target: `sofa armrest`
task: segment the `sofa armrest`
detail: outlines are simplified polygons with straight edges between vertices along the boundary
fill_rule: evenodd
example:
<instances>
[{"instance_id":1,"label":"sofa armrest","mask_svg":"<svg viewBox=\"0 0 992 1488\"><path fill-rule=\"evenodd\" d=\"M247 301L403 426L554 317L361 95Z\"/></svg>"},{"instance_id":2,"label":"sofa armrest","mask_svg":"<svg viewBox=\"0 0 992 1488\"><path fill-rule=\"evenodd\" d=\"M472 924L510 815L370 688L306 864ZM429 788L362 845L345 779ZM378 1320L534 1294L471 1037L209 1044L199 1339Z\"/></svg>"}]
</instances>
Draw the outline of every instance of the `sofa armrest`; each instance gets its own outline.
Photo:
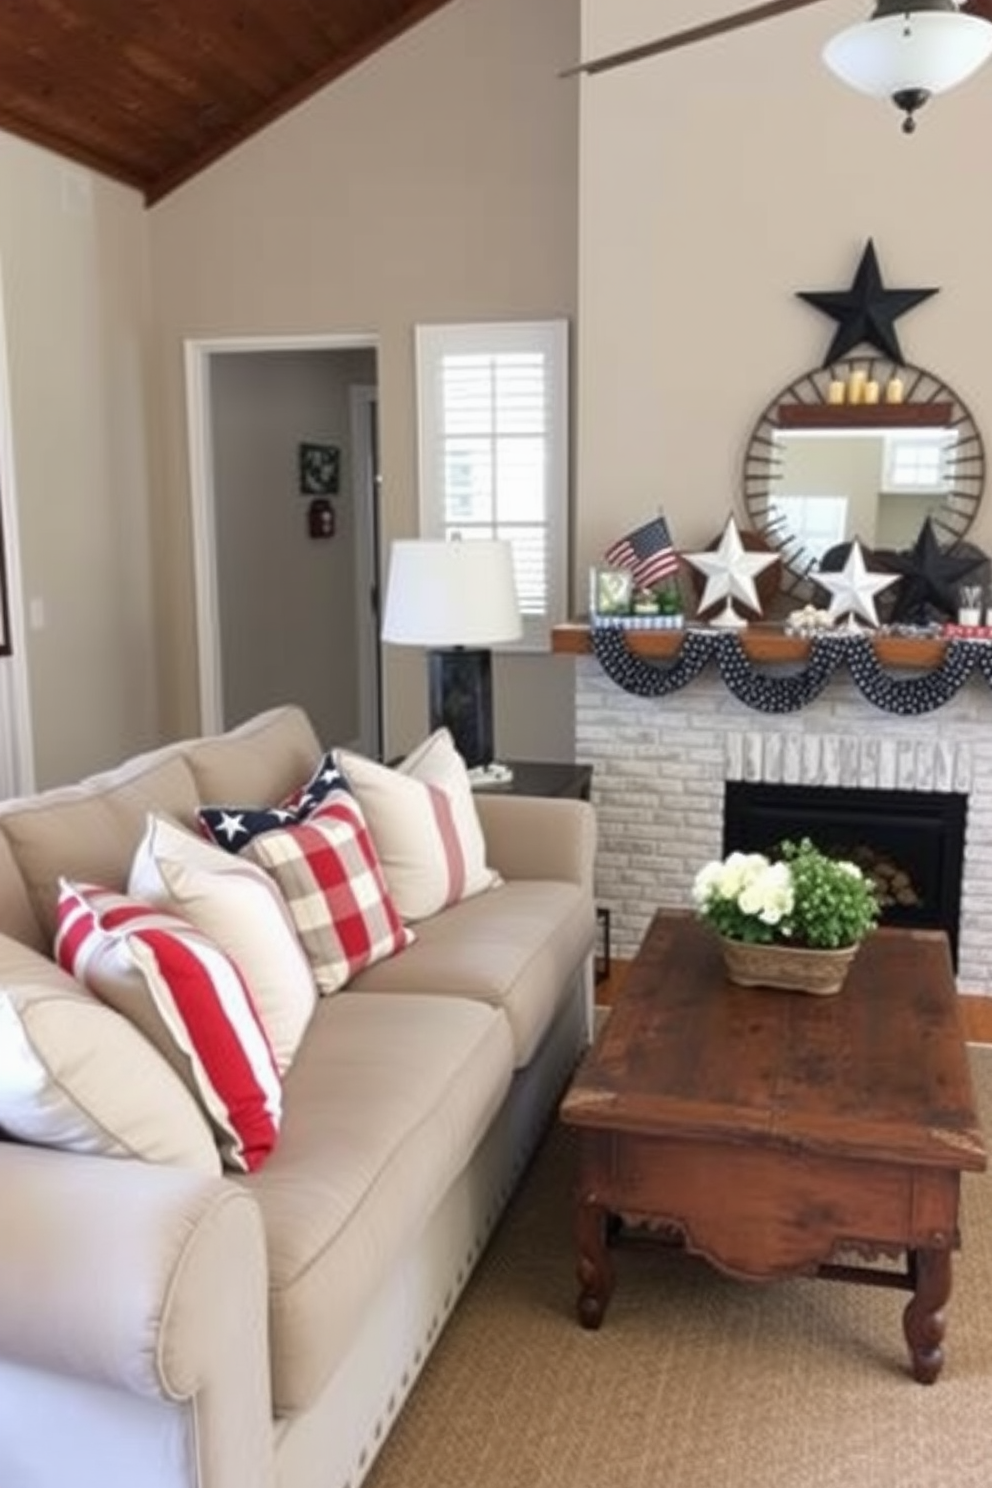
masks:
<instances>
[{"instance_id":1,"label":"sofa armrest","mask_svg":"<svg viewBox=\"0 0 992 1488\"><path fill-rule=\"evenodd\" d=\"M252 1198L232 1182L179 1169L118 1159L71 1154L0 1141L0 1192L3 1196L3 1221L0 1225L0 1357L48 1375L93 1381L127 1393L166 1402L193 1402L202 1483L214 1488L271 1482L272 1448L265 1241L260 1213Z\"/></svg>"},{"instance_id":2,"label":"sofa armrest","mask_svg":"<svg viewBox=\"0 0 992 1488\"><path fill-rule=\"evenodd\" d=\"M596 819L593 807L587 802L569 798L551 798L477 793L475 800L486 843L488 863L507 879L539 879L572 882L592 892L596 841Z\"/></svg>"}]
</instances>

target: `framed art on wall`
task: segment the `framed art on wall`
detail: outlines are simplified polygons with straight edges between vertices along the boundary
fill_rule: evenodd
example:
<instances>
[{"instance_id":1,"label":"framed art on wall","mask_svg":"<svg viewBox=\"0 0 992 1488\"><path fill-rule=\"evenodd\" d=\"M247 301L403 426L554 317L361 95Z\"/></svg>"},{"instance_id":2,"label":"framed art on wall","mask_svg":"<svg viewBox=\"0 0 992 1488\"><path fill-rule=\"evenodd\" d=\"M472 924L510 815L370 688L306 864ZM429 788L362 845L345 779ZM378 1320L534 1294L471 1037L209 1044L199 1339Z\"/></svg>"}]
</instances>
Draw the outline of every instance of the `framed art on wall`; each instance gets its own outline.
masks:
<instances>
[{"instance_id":1,"label":"framed art on wall","mask_svg":"<svg viewBox=\"0 0 992 1488\"><path fill-rule=\"evenodd\" d=\"M338 494L340 474L340 451L337 445L303 441L299 446L298 458L300 494L306 496L326 496Z\"/></svg>"},{"instance_id":2,"label":"framed art on wall","mask_svg":"<svg viewBox=\"0 0 992 1488\"><path fill-rule=\"evenodd\" d=\"M3 529L0 524L0 657L12 655L7 584L7 571L5 545Z\"/></svg>"}]
</instances>

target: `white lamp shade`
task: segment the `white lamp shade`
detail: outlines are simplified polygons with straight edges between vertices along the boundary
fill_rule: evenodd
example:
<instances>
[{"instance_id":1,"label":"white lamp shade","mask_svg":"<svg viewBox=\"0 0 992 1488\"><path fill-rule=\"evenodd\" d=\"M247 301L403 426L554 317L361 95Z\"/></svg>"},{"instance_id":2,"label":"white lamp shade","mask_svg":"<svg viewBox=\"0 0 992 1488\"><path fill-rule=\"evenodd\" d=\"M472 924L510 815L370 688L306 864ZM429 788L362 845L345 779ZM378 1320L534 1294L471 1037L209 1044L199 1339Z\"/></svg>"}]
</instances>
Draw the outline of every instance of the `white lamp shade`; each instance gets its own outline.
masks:
<instances>
[{"instance_id":1,"label":"white lamp shade","mask_svg":"<svg viewBox=\"0 0 992 1488\"><path fill-rule=\"evenodd\" d=\"M922 90L935 95L960 84L992 56L992 25L980 18L951 11L917 11L869 20L844 30L828 42L823 53L824 63L843 81L860 92L886 99L903 90Z\"/></svg>"},{"instance_id":2,"label":"white lamp shade","mask_svg":"<svg viewBox=\"0 0 992 1488\"><path fill-rule=\"evenodd\" d=\"M392 544L381 639L391 643L432 647L483 647L515 641L523 634L514 575L512 545L507 540L398 540Z\"/></svg>"}]
</instances>

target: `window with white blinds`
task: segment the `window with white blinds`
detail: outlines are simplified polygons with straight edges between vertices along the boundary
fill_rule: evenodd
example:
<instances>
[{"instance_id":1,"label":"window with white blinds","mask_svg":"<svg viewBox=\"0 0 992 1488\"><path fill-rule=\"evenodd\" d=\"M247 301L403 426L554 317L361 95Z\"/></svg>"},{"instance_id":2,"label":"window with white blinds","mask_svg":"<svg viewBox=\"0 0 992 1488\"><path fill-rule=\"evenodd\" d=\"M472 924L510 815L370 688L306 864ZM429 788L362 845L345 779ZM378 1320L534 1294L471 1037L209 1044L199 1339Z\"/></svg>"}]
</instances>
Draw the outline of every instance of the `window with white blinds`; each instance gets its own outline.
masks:
<instances>
[{"instance_id":1,"label":"window with white blinds","mask_svg":"<svg viewBox=\"0 0 992 1488\"><path fill-rule=\"evenodd\" d=\"M567 375L567 322L566 321L418 326L416 332L419 445L420 535L425 538L503 538L512 542L517 589L523 618L523 640L510 649L548 650L551 626L567 617Z\"/></svg>"}]
</instances>

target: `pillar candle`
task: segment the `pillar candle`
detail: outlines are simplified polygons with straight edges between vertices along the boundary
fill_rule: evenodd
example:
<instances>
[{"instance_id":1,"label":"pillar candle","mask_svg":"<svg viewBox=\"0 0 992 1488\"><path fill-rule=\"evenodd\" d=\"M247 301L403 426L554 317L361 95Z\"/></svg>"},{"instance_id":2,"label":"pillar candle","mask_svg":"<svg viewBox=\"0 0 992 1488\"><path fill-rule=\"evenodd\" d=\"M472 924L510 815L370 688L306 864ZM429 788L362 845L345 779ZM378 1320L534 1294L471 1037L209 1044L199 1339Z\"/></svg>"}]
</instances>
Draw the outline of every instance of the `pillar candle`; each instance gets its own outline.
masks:
<instances>
[{"instance_id":1,"label":"pillar candle","mask_svg":"<svg viewBox=\"0 0 992 1488\"><path fill-rule=\"evenodd\" d=\"M886 401L891 404L897 404L903 402L903 394L904 390L903 381L897 377L893 377L888 381L886 389Z\"/></svg>"},{"instance_id":2,"label":"pillar candle","mask_svg":"<svg viewBox=\"0 0 992 1488\"><path fill-rule=\"evenodd\" d=\"M867 380L864 386L863 401L867 404L876 404L879 402L880 390L879 383L874 380Z\"/></svg>"},{"instance_id":3,"label":"pillar candle","mask_svg":"<svg viewBox=\"0 0 992 1488\"><path fill-rule=\"evenodd\" d=\"M832 380L829 385L827 402L831 405L841 405L845 402L846 390L844 382L839 380Z\"/></svg>"},{"instance_id":4,"label":"pillar candle","mask_svg":"<svg viewBox=\"0 0 992 1488\"><path fill-rule=\"evenodd\" d=\"M867 378L865 370L857 369L850 373L848 381L848 399L851 404L861 404Z\"/></svg>"}]
</instances>

